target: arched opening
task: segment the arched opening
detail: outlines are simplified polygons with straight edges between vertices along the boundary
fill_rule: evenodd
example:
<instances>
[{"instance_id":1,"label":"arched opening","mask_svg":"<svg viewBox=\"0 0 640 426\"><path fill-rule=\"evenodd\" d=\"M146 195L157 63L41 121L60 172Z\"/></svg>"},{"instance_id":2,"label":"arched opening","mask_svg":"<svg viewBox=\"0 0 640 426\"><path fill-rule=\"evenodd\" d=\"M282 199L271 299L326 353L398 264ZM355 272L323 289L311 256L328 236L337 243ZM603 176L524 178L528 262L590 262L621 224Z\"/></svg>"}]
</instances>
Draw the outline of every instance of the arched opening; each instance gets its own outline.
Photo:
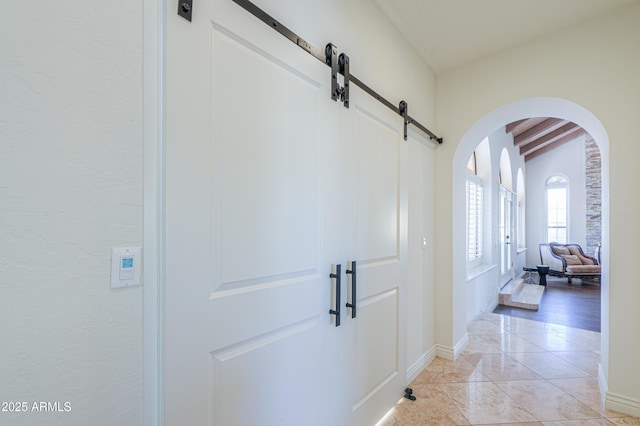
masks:
<instances>
[{"instance_id":1,"label":"arched opening","mask_svg":"<svg viewBox=\"0 0 640 426\"><path fill-rule=\"evenodd\" d=\"M602 124L592 113L579 105L562 98L525 98L505 105L480 118L465 134L456 149L453 161L452 196L453 220L452 303L454 345L463 347L466 336L466 325L468 321L465 299L465 254L464 215L457 212L464 212L464 187L465 183L464 174L469 156L478 142L497 129L511 122L531 117L557 117L576 123L592 136L600 149L602 165L602 205L608 204L609 190L609 141L607 133ZM602 339L601 356L601 367L604 377L608 376L607 368L609 356L608 352L609 330L609 272L608 258L609 244L609 209L603 209L602 216L602 267L601 290L602 320L601 335Z\"/></svg>"}]
</instances>

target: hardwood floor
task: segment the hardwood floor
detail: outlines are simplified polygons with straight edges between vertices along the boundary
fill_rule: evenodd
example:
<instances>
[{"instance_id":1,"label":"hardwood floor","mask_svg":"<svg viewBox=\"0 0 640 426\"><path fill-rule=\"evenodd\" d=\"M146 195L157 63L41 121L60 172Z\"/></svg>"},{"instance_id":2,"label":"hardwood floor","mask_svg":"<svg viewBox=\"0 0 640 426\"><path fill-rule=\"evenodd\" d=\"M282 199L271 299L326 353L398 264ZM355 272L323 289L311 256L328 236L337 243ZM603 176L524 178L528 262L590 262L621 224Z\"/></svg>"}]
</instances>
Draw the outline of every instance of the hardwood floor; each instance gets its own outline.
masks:
<instances>
[{"instance_id":1,"label":"hardwood floor","mask_svg":"<svg viewBox=\"0 0 640 426\"><path fill-rule=\"evenodd\" d=\"M547 277L547 285L538 311L529 310L500 305L492 312L495 313L566 326L600 332L601 310L600 287L599 283L574 279L571 285L567 285L567 280L553 277ZM537 283L537 275L532 277Z\"/></svg>"}]
</instances>

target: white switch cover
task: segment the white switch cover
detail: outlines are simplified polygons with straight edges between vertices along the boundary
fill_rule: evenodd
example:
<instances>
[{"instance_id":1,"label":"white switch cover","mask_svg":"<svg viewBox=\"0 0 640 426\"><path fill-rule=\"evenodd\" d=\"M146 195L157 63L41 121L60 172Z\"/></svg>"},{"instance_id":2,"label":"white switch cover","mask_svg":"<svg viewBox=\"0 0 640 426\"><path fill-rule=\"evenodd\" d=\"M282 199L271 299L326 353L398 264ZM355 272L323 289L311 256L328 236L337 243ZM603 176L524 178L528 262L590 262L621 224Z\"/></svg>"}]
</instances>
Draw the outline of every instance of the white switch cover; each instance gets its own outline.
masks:
<instances>
[{"instance_id":1,"label":"white switch cover","mask_svg":"<svg viewBox=\"0 0 640 426\"><path fill-rule=\"evenodd\" d=\"M111 288L121 288L141 285L141 247L130 247L128 248L112 248L111 284Z\"/></svg>"}]
</instances>

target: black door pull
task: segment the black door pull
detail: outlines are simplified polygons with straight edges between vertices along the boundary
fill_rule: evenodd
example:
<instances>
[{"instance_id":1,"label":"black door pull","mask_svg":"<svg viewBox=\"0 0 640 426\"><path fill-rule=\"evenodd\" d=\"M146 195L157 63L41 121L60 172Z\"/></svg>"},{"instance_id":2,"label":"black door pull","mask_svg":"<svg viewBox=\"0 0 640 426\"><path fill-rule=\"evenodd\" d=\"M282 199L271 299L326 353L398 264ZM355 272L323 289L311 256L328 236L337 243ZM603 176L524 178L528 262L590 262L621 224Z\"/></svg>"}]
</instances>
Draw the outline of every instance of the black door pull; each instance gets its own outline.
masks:
<instances>
[{"instance_id":1,"label":"black door pull","mask_svg":"<svg viewBox=\"0 0 640 426\"><path fill-rule=\"evenodd\" d=\"M356 279L356 261L351 261L351 269L347 269L345 273L351 275L351 303L346 302L346 307L351 308L351 317L356 319L356 305L357 299L356 290L357 286Z\"/></svg>"},{"instance_id":2,"label":"black door pull","mask_svg":"<svg viewBox=\"0 0 640 426\"><path fill-rule=\"evenodd\" d=\"M341 282L341 265L337 263L336 268L336 273L331 273L329 278L335 279L335 310L331 309L329 311L330 315L335 315L335 325L336 327L340 326L340 308L341 308L340 304Z\"/></svg>"}]
</instances>

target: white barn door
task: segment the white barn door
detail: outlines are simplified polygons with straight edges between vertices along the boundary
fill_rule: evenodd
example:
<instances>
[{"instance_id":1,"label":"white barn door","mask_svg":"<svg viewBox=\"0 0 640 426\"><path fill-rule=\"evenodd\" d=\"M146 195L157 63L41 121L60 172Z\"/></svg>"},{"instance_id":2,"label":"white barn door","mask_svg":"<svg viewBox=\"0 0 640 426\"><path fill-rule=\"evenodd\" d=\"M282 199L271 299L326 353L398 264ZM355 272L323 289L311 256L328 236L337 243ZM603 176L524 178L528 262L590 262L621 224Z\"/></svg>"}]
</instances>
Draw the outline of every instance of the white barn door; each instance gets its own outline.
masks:
<instances>
[{"instance_id":1,"label":"white barn door","mask_svg":"<svg viewBox=\"0 0 640 426\"><path fill-rule=\"evenodd\" d=\"M405 384L405 343L404 310L407 274L407 229L408 207L407 203L408 143L403 140L402 119L360 89L351 89L350 110L342 110L343 144L350 147L351 169L350 184L347 189L350 194L350 210L345 209L348 230L343 239L343 248L347 259L356 261L357 293L356 318L344 320L347 331L346 356L350 364L348 375L351 382L349 402L352 417L349 425L373 425L401 397ZM350 293L351 285L345 289Z\"/></svg>"},{"instance_id":2,"label":"white barn door","mask_svg":"<svg viewBox=\"0 0 640 426\"><path fill-rule=\"evenodd\" d=\"M165 267L164 364L165 424L170 425L322 425L326 424L367 425L379 418L401 395L404 375L402 308L406 271L406 144L400 139L401 120L353 87L350 111L329 99L329 69L229 0L213 0L197 3L192 24L175 15L175 4L167 5L165 189ZM341 327L329 313L335 296L329 274L334 264L342 264ZM351 301L345 272L351 259L357 261L358 313L354 320L344 304Z\"/></svg>"}]
</instances>

